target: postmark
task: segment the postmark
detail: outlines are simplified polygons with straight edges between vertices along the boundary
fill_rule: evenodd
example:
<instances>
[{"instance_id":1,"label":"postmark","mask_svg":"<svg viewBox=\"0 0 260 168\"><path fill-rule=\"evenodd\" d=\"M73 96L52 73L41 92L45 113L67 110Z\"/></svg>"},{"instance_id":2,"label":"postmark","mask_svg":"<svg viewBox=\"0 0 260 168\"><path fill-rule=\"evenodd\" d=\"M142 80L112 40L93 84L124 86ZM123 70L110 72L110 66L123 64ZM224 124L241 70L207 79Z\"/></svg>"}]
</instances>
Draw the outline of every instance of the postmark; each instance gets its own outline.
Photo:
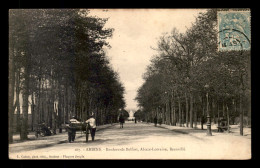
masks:
<instances>
[{"instance_id":1,"label":"postmark","mask_svg":"<svg viewBox=\"0 0 260 168\"><path fill-rule=\"evenodd\" d=\"M217 15L218 21L218 51L225 51L244 50L250 50L251 48L251 14L249 10L240 10L242 11L236 10L230 10L226 11L218 11Z\"/></svg>"}]
</instances>

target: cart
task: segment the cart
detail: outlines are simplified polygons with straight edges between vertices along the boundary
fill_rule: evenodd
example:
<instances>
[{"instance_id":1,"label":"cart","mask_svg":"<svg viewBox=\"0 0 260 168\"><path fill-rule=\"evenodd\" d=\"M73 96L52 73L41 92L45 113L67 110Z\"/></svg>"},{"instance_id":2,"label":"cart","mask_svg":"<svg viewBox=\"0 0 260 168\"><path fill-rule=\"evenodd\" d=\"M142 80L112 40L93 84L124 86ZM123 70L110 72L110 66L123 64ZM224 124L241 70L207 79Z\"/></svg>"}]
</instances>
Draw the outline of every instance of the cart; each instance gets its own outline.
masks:
<instances>
[{"instance_id":1,"label":"cart","mask_svg":"<svg viewBox=\"0 0 260 168\"><path fill-rule=\"evenodd\" d=\"M72 123L65 125L68 127L66 127L68 130L69 131L73 130L78 131L82 132L81 133L82 135L82 133L86 134L86 142L88 142L88 140L90 132L90 127L89 123Z\"/></svg>"}]
</instances>

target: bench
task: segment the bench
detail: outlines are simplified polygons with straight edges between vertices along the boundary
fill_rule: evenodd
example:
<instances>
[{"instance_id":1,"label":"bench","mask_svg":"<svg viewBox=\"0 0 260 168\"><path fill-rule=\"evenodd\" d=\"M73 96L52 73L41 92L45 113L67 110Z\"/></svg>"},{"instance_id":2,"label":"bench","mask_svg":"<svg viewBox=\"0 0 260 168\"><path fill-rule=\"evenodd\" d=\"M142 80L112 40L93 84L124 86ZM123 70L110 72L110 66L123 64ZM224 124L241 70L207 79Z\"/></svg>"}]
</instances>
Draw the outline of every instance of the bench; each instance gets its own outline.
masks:
<instances>
[{"instance_id":1,"label":"bench","mask_svg":"<svg viewBox=\"0 0 260 168\"><path fill-rule=\"evenodd\" d=\"M217 129L218 127L218 132L223 132L229 130L227 129L232 127L229 126L218 126Z\"/></svg>"},{"instance_id":2,"label":"bench","mask_svg":"<svg viewBox=\"0 0 260 168\"><path fill-rule=\"evenodd\" d=\"M227 121L224 119L223 119L218 122L218 126L217 129L218 127L218 132L222 132L226 131L230 128L232 127L228 126Z\"/></svg>"}]
</instances>

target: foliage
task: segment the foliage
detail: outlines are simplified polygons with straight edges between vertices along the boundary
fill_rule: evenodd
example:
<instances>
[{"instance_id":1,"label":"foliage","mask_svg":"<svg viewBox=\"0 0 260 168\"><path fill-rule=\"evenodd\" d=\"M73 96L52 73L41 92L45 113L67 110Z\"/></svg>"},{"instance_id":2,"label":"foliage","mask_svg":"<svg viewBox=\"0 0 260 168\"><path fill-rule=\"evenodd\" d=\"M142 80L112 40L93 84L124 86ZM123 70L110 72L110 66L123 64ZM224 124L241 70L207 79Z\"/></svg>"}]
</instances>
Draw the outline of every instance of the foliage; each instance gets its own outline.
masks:
<instances>
[{"instance_id":1,"label":"foliage","mask_svg":"<svg viewBox=\"0 0 260 168\"><path fill-rule=\"evenodd\" d=\"M97 118L97 124L104 124L116 119L118 109L125 107L124 94L124 88L122 84L119 80L118 74L111 68L109 61L103 50L103 46L109 46L105 39L112 36L113 29L104 29L107 19L89 16L89 10L69 9L23 9L21 10L10 10L9 14L10 52L11 50L14 58L15 69L12 73L16 74L21 73L21 93L25 99L32 99L28 102L34 103L32 112L34 125L42 121L46 121L47 125L51 127L60 127L62 123L66 123L72 115L76 115L76 117L83 121L87 119L90 113L94 112ZM52 123L56 114L58 119L57 123ZM28 113L29 104L26 104L27 108L23 113ZM25 88L27 81L29 86ZM52 115L53 111L55 115Z\"/></svg>"},{"instance_id":2,"label":"foliage","mask_svg":"<svg viewBox=\"0 0 260 168\"><path fill-rule=\"evenodd\" d=\"M217 47L217 9L211 9L204 13L200 13L195 22L185 33L179 33L175 27L171 33L164 33L158 41L157 52L157 56L153 58L144 76L145 83L139 89L136 98L142 110L151 118L160 113L164 116L163 121L167 123L167 118L171 118L170 120L181 121L181 115L186 116L186 123L188 117L191 117L191 122L204 114L206 107L206 92L209 95L210 115L214 117L223 102L230 108L237 117L239 113L235 112L234 102L239 102L240 94L244 100L248 100L250 93L250 51L240 51L218 52ZM250 113L248 102L244 101L242 110L247 111L246 115ZM190 109L190 115L181 113L181 111L186 111ZM179 108L180 113L175 115L175 110ZM172 105L167 109L167 104ZM158 111L158 107L164 108ZM224 116L224 111L221 112ZM176 118L180 116L179 120Z\"/></svg>"}]
</instances>

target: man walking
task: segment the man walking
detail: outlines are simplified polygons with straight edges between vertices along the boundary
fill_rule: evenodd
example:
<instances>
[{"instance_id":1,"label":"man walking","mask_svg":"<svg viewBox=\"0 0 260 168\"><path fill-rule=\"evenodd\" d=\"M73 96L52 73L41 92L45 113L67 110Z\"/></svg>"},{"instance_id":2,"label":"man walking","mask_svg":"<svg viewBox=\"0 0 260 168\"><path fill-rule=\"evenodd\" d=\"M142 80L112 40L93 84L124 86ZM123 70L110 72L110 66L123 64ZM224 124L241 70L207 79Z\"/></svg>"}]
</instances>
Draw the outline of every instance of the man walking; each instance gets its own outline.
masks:
<instances>
[{"instance_id":1,"label":"man walking","mask_svg":"<svg viewBox=\"0 0 260 168\"><path fill-rule=\"evenodd\" d=\"M88 120L86 120L86 123L89 124L90 128L90 132L92 139L92 141L94 141L96 129L96 121L93 115L93 112L92 114Z\"/></svg>"},{"instance_id":2,"label":"man walking","mask_svg":"<svg viewBox=\"0 0 260 168\"><path fill-rule=\"evenodd\" d=\"M121 128L123 128L124 118L122 114L122 112L119 117L120 127Z\"/></svg>"}]
</instances>

